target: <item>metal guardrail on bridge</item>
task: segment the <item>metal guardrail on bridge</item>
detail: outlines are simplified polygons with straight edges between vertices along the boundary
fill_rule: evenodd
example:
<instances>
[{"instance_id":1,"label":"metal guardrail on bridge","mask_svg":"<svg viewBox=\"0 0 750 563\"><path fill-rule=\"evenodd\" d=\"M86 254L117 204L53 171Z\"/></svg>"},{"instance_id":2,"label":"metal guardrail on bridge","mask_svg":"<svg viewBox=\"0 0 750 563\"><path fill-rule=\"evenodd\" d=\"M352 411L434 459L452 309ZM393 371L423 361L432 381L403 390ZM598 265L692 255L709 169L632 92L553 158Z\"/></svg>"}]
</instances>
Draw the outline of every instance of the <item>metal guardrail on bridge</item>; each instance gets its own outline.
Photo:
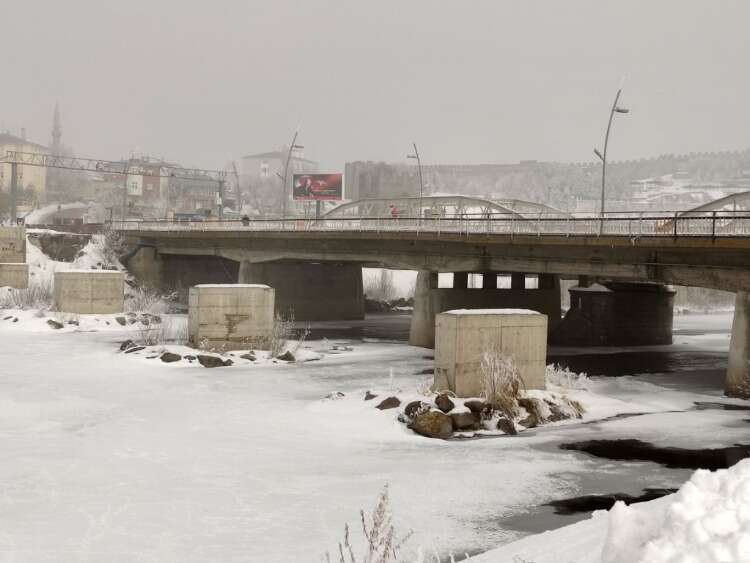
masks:
<instances>
[{"instance_id":1,"label":"metal guardrail on bridge","mask_svg":"<svg viewBox=\"0 0 750 563\"><path fill-rule=\"evenodd\" d=\"M710 211L693 213L677 212L639 213L614 212L603 215L594 214L565 217L541 214L535 217L520 218L516 215L498 214L466 215L458 217L393 218L373 217L311 219L307 218L232 220L212 220L195 222L175 221L113 221L109 224L114 230L129 231L190 231L203 232L226 231L277 232L374 232L450 234L480 234L581 236L674 237L750 237L750 212Z\"/></svg>"}]
</instances>

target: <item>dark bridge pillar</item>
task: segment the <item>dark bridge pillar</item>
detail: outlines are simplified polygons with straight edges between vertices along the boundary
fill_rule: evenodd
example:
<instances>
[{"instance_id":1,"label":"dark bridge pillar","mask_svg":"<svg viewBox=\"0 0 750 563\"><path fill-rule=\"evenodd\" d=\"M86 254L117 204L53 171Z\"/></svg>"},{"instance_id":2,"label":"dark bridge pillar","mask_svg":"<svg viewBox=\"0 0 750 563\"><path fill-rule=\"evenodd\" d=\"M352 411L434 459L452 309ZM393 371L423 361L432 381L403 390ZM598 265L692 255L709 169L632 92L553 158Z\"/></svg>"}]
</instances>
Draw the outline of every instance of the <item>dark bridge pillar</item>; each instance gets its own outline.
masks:
<instances>
[{"instance_id":1,"label":"dark bridge pillar","mask_svg":"<svg viewBox=\"0 0 750 563\"><path fill-rule=\"evenodd\" d=\"M750 399L750 292L737 292L735 302L735 308L730 346L729 360L725 388L725 393L729 396Z\"/></svg>"},{"instance_id":2,"label":"dark bridge pillar","mask_svg":"<svg viewBox=\"0 0 750 563\"><path fill-rule=\"evenodd\" d=\"M574 287L570 289L570 308L562 321L550 337L551 344L577 346L627 346L672 344L674 290L667 285L651 283L630 283L611 282L604 284L598 284L587 287Z\"/></svg>"},{"instance_id":3,"label":"dark bridge pillar","mask_svg":"<svg viewBox=\"0 0 750 563\"><path fill-rule=\"evenodd\" d=\"M560 321L561 305L559 278L554 275L540 275L539 289L521 289L526 286L523 274L516 278L516 288L504 289L496 289L497 273L482 274L484 280L491 280L488 285L483 282L483 288L467 289L464 283L465 275L459 273L454 275L454 288L438 288L436 272L425 272L418 273L410 333L410 344L429 348L434 347L435 333L435 317L438 313L455 309L486 309L517 308L530 309L547 315L549 330L554 329Z\"/></svg>"},{"instance_id":4,"label":"dark bridge pillar","mask_svg":"<svg viewBox=\"0 0 750 563\"><path fill-rule=\"evenodd\" d=\"M234 283L237 277L237 262L216 255L182 255L160 254L155 247L143 246L138 248L124 259L124 264L140 285L153 288L158 291L167 292L176 291L181 302L186 303L189 287L199 284L215 283L222 284L229 284Z\"/></svg>"},{"instance_id":5,"label":"dark bridge pillar","mask_svg":"<svg viewBox=\"0 0 750 563\"><path fill-rule=\"evenodd\" d=\"M275 289L276 311L286 316L294 315L295 320L304 321L345 320L357 320L364 319L364 300L361 265L354 263L311 263L273 262L253 263L243 260L240 264L238 279L239 283L263 283Z\"/></svg>"}]
</instances>

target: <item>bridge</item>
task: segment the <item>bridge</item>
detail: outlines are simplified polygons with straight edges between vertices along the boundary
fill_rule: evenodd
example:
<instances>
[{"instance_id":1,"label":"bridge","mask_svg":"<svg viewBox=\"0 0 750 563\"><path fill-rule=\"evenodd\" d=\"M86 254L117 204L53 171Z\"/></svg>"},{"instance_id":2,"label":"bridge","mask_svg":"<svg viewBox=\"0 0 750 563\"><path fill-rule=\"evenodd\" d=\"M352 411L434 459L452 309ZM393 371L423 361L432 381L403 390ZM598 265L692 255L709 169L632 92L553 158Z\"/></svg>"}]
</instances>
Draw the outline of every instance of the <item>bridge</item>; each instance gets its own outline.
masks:
<instances>
[{"instance_id":1,"label":"bridge","mask_svg":"<svg viewBox=\"0 0 750 563\"><path fill-rule=\"evenodd\" d=\"M465 196L438 196L389 198L377 198L358 200L341 204L323 215L327 218L378 217L392 217L391 207L395 208L397 216L412 217L438 217L442 218L493 214L506 215L510 217L520 218L541 213L551 216L564 217L570 214L543 204L513 199L488 199Z\"/></svg>"},{"instance_id":2,"label":"bridge","mask_svg":"<svg viewBox=\"0 0 750 563\"><path fill-rule=\"evenodd\" d=\"M627 291L634 310L669 310L669 317L652 318L655 334L671 333L671 292L645 290L634 283L671 284L719 289L738 293L727 387L730 394L750 396L750 365L748 361L750 326L750 211L718 209L656 213L614 213L572 216L558 212L488 208L475 212L460 211L417 217L361 217L351 207L315 220L297 218L285 220L219 221L191 223L159 222L116 222L112 224L135 248L128 265L136 276L155 285L186 283L267 283L276 289L280 302L295 309L298 319L361 318L363 311L361 266L418 270L410 342L430 347L434 340L434 314L447 308L526 307L547 313L553 330L571 319L560 319L560 277L620 282L617 291ZM468 273L483 273L483 292L466 288L466 280ZM454 273L454 288L437 288L437 272ZM497 274L511 274L511 290L497 289ZM534 274L539 281L536 289L526 289L525 277ZM639 328L632 334L647 334Z\"/></svg>"}]
</instances>

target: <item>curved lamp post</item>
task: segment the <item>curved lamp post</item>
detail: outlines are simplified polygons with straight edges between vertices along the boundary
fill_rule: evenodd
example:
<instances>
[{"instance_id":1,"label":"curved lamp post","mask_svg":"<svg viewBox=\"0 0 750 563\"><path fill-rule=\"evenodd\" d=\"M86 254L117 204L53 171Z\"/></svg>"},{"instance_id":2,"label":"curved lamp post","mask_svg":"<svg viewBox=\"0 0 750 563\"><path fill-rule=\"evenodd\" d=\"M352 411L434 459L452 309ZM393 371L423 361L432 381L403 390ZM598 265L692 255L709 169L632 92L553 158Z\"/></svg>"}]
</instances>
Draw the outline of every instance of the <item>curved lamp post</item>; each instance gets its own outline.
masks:
<instances>
[{"instance_id":1,"label":"curved lamp post","mask_svg":"<svg viewBox=\"0 0 750 563\"><path fill-rule=\"evenodd\" d=\"M416 159L418 168L420 187L419 203L418 222L421 223L422 209L422 204L424 188L423 181L422 168L421 161L417 146L415 142L413 142L414 154L407 155L407 158L412 159Z\"/></svg>"},{"instance_id":2,"label":"curved lamp post","mask_svg":"<svg viewBox=\"0 0 750 563\"><path fill-rule=\"evenodd\" d=\"M289 147L284 170L284 174L282 179L283 183L283 187L282 194L283 192L282 213L282 221L286 221L287 199L288 199L287 194L288 170L291 157L294 150L304 149L304 146L295 144L299 131L295 131L292 141Z\"/></svg>"},{"instance_id":3,"label":"curved lamp post","mask_svg":"<svg viewBox=\"0 0 750 563\"><path fill-rule=\"evenodd\" d=\"M600 201L600 234L603 234L603 225L605 209L605 196L606 174L606 165L608 142L613 119L615 113L619 113L624 114L629 113L629 109L617 106L622 90L622 86L620 86L615 97L609 116L608 123L605 136L603 153L594 147L594 152L602 162L601 200Z\"/></svg>"}]
</instances>

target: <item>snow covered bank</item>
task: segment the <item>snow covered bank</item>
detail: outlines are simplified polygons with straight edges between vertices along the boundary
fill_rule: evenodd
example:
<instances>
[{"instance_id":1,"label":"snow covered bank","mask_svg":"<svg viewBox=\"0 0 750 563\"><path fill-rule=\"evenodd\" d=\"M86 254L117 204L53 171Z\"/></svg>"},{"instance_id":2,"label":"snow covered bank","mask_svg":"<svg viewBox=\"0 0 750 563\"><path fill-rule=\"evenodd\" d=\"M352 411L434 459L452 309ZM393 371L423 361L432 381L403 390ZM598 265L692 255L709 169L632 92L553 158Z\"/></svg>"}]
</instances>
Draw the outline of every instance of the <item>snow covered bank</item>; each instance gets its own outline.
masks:
<instances>
[{"instance_id":1,"label":"snow covered bank","mask_svg":"<svg viewBox=\"0 0 750 563\"><path fill-rule=\"evenodd\" d=\"M530 536L473 558L474 563L516 563L520 561L532 561L536 563L688 563L738 562L750 560L750 459L740 462L731 468L714 472L699 470L673 495L649 502L627 506L619 501L609 512L597 511L589 520L546 533Z\"/></svg>"}]
</instances>

